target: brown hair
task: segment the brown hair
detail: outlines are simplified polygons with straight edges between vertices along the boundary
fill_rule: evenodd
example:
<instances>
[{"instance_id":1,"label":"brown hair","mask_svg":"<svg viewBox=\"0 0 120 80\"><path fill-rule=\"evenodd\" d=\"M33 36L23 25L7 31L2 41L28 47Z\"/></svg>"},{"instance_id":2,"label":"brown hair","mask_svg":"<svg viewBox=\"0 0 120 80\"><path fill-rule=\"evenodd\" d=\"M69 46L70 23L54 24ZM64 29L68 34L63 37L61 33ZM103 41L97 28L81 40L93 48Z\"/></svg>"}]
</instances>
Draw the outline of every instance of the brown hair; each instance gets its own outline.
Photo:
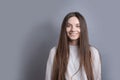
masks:
<instances>
[{"instance_id":1,"label":"brown hair","mask_svg":"<svg viewBox=\"0 0 120 80\"><path fill-rule=\"evenodd\" d=\"M59 40L57 48L55 57L54 58L53 66L52 71L52 80L65 80L65 73L67 69L68 60L69 56L69 40L66 33L66 27L68 19L74 16L77 17L80 23L80 27L81 31L80 34L80 38L78 40L78 44L79 52L78 54L80 58L79 65L80 63L80 68L79 68L80 70L83 66L84 67L87 77L88 80L94 80L93 72L92 68L92 64L91 55L89 41L88 36L87 25L85 20L83 16L78 12L71 12L67 14L64 19L61 26L61 31Z\"/></svg>"}]
</instances>

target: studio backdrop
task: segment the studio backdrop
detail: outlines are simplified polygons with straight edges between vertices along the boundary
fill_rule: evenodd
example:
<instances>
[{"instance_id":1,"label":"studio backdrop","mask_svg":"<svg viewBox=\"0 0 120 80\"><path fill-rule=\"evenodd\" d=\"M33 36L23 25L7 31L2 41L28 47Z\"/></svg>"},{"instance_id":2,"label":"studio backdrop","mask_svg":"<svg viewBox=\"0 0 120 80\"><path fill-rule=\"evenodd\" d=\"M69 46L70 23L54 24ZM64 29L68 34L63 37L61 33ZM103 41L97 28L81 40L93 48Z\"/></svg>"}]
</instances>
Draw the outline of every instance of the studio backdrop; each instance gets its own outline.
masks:
<instances>
[{"instance_id":1,"label":"studio backdrop","mask_svg":"<svg viewBox=\"0 0 120 80\"><path fill-rule=\"evenodd\" d=\"M120 1L116 0L62 0L10 0L1 0L0 3L0 80L44 80L45 78L46 64L48 58L49 52L52 47L57 45L61 26L62 21L65 15L70 12L77 11L79 12L85 17L87 24L89 35L89 39L90 43L98 49L101 55L102 63L102 79L105 80L119 80L120 72L120 53L120 46L119 48L120 42L119 44L120 38L119 36L120 32L120 9L119 11L120 4L119 6Z\"/></svg>"}]
</instances>

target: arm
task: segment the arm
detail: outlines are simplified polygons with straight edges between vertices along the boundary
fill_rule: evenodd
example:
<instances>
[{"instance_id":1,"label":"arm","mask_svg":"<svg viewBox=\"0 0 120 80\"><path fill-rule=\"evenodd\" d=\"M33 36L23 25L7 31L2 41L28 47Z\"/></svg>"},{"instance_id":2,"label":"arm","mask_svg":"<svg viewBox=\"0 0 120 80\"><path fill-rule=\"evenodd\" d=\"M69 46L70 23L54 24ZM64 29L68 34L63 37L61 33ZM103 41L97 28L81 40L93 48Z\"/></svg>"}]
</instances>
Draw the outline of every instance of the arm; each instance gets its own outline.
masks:
<instances>
[{"instance_id":1,"label":"arm","mask_svg":"<svg viewBox=\"0 0 120 80\"><path fill-rule=\"evenodd\" d=\"M101 75L101 58L99 53L97 49L93 47L92 48L92 54L93 68L93 72L95 80L102 80Z\"/></svg>"},{"instance_id":2,"label":"arm","mask_svg":"<svg viewBox=\"0 0 120 80\"><path fill-rule=\"evenodd\" d=\"M53 47L50 51L49 56L47 61L46 70L45 80L51 80L51 75L53 64L53 62L55 54L55 47Z\"/></svg>"}]
</instances>

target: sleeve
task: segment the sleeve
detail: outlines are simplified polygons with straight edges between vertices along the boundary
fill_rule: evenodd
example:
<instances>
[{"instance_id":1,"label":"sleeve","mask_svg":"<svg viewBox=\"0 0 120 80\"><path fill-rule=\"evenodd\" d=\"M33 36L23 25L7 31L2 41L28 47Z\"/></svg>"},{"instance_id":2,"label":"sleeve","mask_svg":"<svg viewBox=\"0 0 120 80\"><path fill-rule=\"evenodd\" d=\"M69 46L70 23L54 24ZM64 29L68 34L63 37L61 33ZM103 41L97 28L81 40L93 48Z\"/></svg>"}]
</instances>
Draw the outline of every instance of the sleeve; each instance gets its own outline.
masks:
<instances>
[{"instance_id":1,"label":"sleeve","mask_svg":"<svg viewBox=\"0 0 120 80\"><path fill-rule=\"evenodd\" d=\"M93 65L92 64L93 68L94 79L97 80L102 80L101 75L101 59L100 55L98 51L95 47L92 47L92 57Z\"/></svg>"},{"instance_id":2,"label":"sleeve","mask_svg":"<svg viewBox=\"0 0 120 80\"><path fill-rule=\"evenodd\" d=\"M51 80L51 75L53 64L53 62L55 54L55 47L53 47L50 51L47 62L46 67L46 69L45 80Z\"/></svg>"}]
</instances>

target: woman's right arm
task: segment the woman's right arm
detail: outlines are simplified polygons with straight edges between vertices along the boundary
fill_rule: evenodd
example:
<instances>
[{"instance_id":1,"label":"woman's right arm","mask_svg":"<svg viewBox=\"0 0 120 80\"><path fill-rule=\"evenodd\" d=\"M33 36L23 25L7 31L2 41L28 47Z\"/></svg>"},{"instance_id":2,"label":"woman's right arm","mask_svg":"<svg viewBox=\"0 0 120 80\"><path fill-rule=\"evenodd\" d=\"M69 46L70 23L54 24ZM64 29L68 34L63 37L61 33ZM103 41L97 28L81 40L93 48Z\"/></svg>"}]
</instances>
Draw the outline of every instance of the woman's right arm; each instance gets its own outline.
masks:
<instances>
[{"instance_id":1,"label":"woman's right arm","mask_svg":"<svg viewBox=\"0 0 120 80\"><path fill-rule=\"evenodd\" d=\"M46 66L46 71L45 80L51 80L51 77L53 64L54 57L56 52L55 53L56 49L54 46L50 51L49 55Z\"/></svg>"}]
</instances>

